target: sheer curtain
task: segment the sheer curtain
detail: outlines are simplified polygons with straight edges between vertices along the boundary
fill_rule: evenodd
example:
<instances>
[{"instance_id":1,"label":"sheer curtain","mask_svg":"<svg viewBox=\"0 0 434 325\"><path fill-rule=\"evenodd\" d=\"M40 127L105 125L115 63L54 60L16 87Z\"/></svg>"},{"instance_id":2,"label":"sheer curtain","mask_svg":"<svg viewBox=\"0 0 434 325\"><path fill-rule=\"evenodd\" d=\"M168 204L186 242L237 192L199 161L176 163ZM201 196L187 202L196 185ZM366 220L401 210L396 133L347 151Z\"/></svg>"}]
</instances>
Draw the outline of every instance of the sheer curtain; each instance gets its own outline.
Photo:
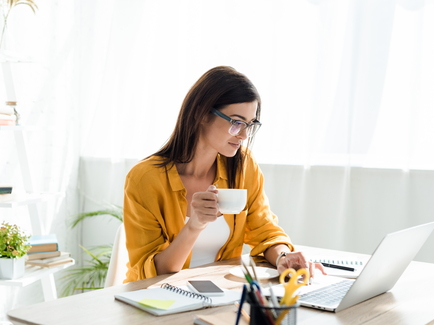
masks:
<instances>
[{"instance_id":1,"label":"sheer curtain","mask_svg":"<svg viewBox=\"0 0 434 325\"><path fill-rule=\"evenodd\" d=\"M76 41L76 17L74 1L64 0L52 0L42 1L36 0L39 9L34 14L28 6L18 5L12 10L8 20L8 46L6 52L0 51L0 61L10 60L18 107L26 141L29 167L35 191L56 194L41 202L37 206L44 227L47 232L57 234L61 250L71 252L77 258L78 245L76 233L71 231L66 221L69 216L78 212L79 205L77 188L79 153L79 113L75 100L77 96L74 72L74 45ZM8 130L0 130L0 183L12 184L15 191L23 190L22 177L18 162L13 132ZM0 286L0 322L5 319L7 310L43 301L42 289L39 281L22 288L15 286ZM16 209L0 208L0 221L4 220L17 224L31 233L30 220L26 206L19 205ZM11 99L6 96L4 81L11 82L0 76L0 105ZM4 6L6 1L0 1ZM56 277L62 275L57 272Z\"/></svg>"},{"instance_id":2,"label":"sheer curtain","mask_svg":"<svg viewBox=\"0 0 434 325\"><path fill-rule=\"evenodd\" d=\"M265 173L267 191L283 226L298 243L370 253L385 233L433 219L434 207L427 193L433 190L431 181L434 167L434 91L434 12L434 1L375 0L367 1L169 1L130 1L80 1L80 29L76 63L80 70L81 152L83 166L94 165L87 160L102 159L107 162L105 171L88 169L85 181L93 187L82 186L83 195L94 201L113 200L122 205L122 192L115 189L107 195L97 191L97 185L106 184L106 188L116 188L108 175L120 175L114 169L121 167L123 173L136 161L156 151L171 134L183 97L194 82L207 70L218 65L229 65L246 74L258 88L263 100L262 129L257 135L253 150ZM91 175L102 175L95 181Z\"/></svg>"},{"instance_id":3,"label":"sheer curtain","mask_svg":"<svg viewBox=\"0 0 434 325\"><path fill-rule=\"evenodd\" d=\"M140 158L157 150L171 134L182 99L191 85L203 72L217 65L229 65L246 74L255 83L263 98L263 127L256 140L255 152L259 162L304 165L334 165L414 169L434 169L433 103L434 64L431 59L434 53L434 6L432 1L275 1L259 1L117 1L81 2L80 58L80 106L84 113L82 155L112 158Z\"/></svg>"}]
</instances>

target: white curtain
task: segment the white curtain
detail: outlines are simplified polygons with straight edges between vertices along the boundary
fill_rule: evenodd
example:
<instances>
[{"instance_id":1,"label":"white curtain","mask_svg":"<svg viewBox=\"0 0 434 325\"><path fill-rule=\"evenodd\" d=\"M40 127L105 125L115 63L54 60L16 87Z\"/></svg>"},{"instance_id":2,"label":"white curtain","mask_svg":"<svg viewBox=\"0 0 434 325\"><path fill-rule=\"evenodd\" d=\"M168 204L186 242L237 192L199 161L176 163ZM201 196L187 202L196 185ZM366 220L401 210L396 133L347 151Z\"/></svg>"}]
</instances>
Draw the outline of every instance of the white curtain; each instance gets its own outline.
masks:
<instances>
[{"instance_id":1,"label":"white curtain","mask_svg":"<svg viewBox=\"0 0 434 325\"><path fill-rule=\"evenodd\" d=\"M254 151L260 162L305 165L334 165L414 169L434 169L434 112L433 108L434 62L434 3L430 1L259 1L127 1L81 1L79 50L80 76L80 106L84 114L82 156L108 157L115 160L123 158L141 158L157 150L171 133L183 98L191 85L208 69L217 65L230 65L247 75L255 83L263 98L262 128L256 139Z\"/></svg>"}]
</instances>

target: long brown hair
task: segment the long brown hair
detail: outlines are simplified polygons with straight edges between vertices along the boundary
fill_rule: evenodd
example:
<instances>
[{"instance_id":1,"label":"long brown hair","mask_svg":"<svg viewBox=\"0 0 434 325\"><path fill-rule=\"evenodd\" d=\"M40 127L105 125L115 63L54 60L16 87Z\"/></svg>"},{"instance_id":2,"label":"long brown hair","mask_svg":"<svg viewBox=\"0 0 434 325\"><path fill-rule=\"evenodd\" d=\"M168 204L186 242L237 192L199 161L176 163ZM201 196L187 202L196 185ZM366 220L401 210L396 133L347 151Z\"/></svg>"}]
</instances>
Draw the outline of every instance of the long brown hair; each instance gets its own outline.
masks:
<instances>
[{"instance_id":1,"label":"long brown hair","mask_svg":"<svg viewBox=\"0 0 434 325\"><path fill-rule=\"evenodd\" d=\"M192 87L187 94L184 100L180 110L175 128L171 136L164 146L153 155L165 158L163 162L157 165L163 167L173 163L187 163L192 161L199 138L199 134L200 124L204 117L211 114L210 110L214 108L219 110L228 105L233 104L257 101L258 103L256 114L256 119L260 120L261 102L260 97L255 87L248 78L231 67L225 66L218 66L208 71L203 75L199 79ZM238 172L242 170L242 166L244 158L242 151L238 150L234 157L226 157L228 180L228 184L230 188L236 187L236 177ZM251 145L253 139L248 137L247 148Z\"/></svg>"}]
</instances>

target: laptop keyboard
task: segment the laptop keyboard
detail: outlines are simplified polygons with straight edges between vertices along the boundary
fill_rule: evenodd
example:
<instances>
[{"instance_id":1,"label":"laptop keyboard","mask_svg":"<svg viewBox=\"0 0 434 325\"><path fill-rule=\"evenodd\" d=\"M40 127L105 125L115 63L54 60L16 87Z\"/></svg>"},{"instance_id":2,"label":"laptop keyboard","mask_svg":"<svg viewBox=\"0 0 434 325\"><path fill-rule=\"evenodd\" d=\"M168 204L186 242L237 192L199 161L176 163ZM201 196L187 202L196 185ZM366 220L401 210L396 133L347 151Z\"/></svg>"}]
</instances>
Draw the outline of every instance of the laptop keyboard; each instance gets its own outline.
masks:
<instances>
[{"instance_id":1,"label":"laptop keyboard","mask_svg":"<svg viewBox=\"0 0 434 325\"><path fill-rule=\"evenodd\" d=\"M305 303L311 303L317 305L333 305L340 302L354 282L350 280L343 280L341 281L322 288L300 295L300 299Z\"/></svg>"}]
</instances>

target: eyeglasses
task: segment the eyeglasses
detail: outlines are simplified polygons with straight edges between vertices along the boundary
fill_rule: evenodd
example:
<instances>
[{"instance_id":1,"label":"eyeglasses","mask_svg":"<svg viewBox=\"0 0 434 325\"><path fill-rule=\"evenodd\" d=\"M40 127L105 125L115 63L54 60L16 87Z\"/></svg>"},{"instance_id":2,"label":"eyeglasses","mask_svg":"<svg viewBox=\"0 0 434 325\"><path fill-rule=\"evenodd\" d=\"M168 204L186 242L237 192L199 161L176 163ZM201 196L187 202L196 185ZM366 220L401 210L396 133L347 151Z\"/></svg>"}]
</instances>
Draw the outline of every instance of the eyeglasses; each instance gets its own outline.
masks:
<instances>
[{"instance_id":1,"label":"eyeglasses","mask_svg":"<svg viewBox=\"0 0 434 325\"><path fill-rule=\"evenodd\" d=\"M230 122L231 125L228 131L232 136L236 136L238 135L245 130L246 130L247 136L250 137L254 136L254 134L258 131L262 124L258 121L257 120L250 124L243 121L233 119L219 111L219 110L212 108L211 111L214 114Z\"/></svg>"}]
</instances>

